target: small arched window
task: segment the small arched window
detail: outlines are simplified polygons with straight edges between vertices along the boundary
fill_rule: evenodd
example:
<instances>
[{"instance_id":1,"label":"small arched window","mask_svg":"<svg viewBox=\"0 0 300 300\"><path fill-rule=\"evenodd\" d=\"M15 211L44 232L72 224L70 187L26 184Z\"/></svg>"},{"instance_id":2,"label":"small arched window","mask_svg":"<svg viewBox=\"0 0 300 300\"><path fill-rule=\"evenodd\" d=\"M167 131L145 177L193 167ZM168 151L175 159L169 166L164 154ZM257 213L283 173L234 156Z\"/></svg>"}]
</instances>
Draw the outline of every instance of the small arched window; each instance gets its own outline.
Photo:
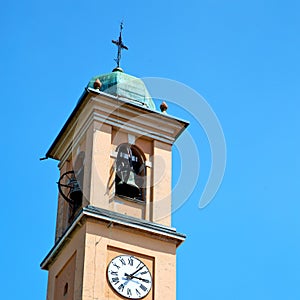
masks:
<instances>
[{"instance_id":1,"label":"small arched window","mask_svg":"<svg viewBox=\"0 0 300 300\"><path fill-rule=\"evenodd\" d=\"M145 165L145 158L143 153L136 146L128 144L120 144L117 149L116 170L115 182L116 186L116 195L123 196L135 199L141 200L145 200L145 196L146 192L145 183L146 170Z\"/></svg>"}]
</instances>

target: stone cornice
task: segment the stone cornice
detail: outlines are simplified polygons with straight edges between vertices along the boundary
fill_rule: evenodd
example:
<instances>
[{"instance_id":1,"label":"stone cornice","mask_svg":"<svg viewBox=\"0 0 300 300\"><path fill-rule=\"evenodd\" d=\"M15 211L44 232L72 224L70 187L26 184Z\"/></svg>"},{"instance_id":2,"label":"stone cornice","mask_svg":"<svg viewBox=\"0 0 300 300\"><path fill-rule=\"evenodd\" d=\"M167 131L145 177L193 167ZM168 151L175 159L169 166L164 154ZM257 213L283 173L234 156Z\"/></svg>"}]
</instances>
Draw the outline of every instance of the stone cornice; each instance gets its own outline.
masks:
<instances>
[{"instance_id":1,"label":"stone cornice","mask_svg":"<svg viewBox=\"0 0 300 300\"><path fill-rule=\"evenodd\" d=\"M46 157L61 160L63 156L66 157L66 151L70 152L71 148L75 146L73 139L78 120L84 125L79 135L84 134L91 122L95 120L115 127L120 128L132 133L171 144L173 144L177 138L189 124L188 122L162 113L145 108L133 103L128 102L111 95L88 88L82 96L60 132L46 154Z\"/></svg>"},{"instance_id":2,"label":"stone cornice","mask_svg":"<svg viewBox=\"0 0 300 300\"><path fill-rule=\"evenodd\" d=\"M47 270L50 264L54 261L61 250L68 241L69 241L72 234L77 228L79 226L81 227L84 221L88 218L92 218L99 222L103 222L107 224L113 224L118 225L122 228L132 229L136 232L141 232L144 234L163 240L170 242L175 243L177 247L185 240L186 236L183 234L177 232L175 228L170 227L166 226L156 223L122 214L104 209L99 208L91 206L87 206L81 210L81 211L70 226L63 235L56 243L42 262L40 266L43 269Z\"/></svg>"}]
</instances>

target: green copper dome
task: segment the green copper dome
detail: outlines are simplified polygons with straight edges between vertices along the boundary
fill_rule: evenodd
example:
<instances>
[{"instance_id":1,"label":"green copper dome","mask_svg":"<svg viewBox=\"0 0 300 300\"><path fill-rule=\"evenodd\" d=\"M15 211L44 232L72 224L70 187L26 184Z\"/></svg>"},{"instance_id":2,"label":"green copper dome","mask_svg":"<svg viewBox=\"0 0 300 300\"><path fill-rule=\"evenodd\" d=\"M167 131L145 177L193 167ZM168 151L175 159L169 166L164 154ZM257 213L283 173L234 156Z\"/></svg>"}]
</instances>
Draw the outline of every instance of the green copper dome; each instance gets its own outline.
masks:
<instances>
[{"instance_id":1,"label":"green copper dome","mask_svg":"<svg viewBox=\"0 0 300 300\"><path fill-rule=\"evenodd\" d=\"M122 72L122 69L118 68L113 71L113 72L93 77L89 82L88 87L95 89L98 84L98 89L103 92L109 94L116 96L126 101L154 110L157 110L154 103L143 81L140 79Z\"/></svg>"}]
</instances>

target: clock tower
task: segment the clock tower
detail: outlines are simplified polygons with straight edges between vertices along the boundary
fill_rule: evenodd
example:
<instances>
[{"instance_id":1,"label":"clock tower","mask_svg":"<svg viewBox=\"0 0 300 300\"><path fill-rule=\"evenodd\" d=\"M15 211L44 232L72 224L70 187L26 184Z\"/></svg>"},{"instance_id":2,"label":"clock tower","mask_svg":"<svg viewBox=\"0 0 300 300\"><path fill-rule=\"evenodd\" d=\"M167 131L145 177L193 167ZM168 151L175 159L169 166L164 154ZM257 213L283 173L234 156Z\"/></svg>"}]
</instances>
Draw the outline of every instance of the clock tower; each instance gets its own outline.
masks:
<instances>
[{"instance_id":1,"label":"clock tower","mask_svg":"<svg viewBox=\"0 0 300 300\"><path fill-rule=\"evenodd\" d=\"M92 78L63 127L47 152L45 158L57 159L60 173L58 184L59 189L55 241L54 245L41 264L41 268L48 271L47 300L130 299L161 299L176 300L176 250L186 237L171 226L171 189L172 145L187 126L187 122L165 114L166 105L161 105L161 111L157 111L154 103L142 80L124 73L118 66L113 72Z\"/></svg>"}]
</instances>

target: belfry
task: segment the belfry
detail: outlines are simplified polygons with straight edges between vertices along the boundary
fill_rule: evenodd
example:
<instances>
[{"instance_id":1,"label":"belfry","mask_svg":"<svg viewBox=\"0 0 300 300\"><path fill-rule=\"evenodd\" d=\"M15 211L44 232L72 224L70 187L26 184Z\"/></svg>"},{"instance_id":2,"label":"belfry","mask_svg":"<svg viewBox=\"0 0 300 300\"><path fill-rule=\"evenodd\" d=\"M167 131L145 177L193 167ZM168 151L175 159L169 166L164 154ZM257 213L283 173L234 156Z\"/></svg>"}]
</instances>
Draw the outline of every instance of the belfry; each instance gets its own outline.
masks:
<instances>
[{"instance_id":1,"label":"belfry","mask_svg":"<svg viewBox=\"0 0 300 300\"><path fill-rule=\"evenodd\" d=\"M187 126L187 122L156 110L155 104L142 80L127 74L120 67L121 49L129 49L122 43L122 24L119 40L113 41L118 47L117 66L113 72L93 77L88 84L66 122L47 152L46 157L59 161L58 200L55 243L41 264L41 268L48 271L47 300L129 299L176 300L176 250L186 237L171 226L171 201L172 145Z\"/></svg>"}]
</instances>

